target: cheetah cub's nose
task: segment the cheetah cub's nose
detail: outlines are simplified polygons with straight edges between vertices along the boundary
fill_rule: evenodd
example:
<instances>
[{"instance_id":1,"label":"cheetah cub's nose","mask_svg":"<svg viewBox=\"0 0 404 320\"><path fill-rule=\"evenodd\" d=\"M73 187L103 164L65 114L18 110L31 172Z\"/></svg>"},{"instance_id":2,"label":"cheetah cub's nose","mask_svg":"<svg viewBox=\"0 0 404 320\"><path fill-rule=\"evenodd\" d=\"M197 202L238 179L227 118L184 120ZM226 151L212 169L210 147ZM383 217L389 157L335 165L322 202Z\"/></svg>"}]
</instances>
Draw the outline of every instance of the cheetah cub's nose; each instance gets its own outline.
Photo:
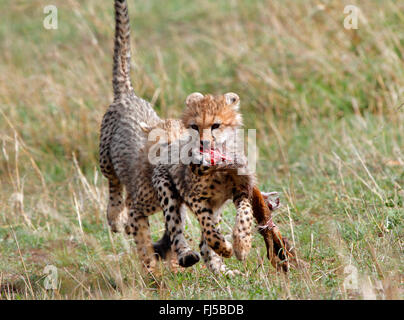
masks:
<instances>
[{"instance_id":1,"label":"cheetah cub's nose","mask_svg":"<svg viewBox=\"0 0 404 320\"><path fill-rule=\"evenodd\" d=\"M200 145L201 151L209 150L210 148L210 141L208 140L200 140Z\"/></svg>"}]
</instances>

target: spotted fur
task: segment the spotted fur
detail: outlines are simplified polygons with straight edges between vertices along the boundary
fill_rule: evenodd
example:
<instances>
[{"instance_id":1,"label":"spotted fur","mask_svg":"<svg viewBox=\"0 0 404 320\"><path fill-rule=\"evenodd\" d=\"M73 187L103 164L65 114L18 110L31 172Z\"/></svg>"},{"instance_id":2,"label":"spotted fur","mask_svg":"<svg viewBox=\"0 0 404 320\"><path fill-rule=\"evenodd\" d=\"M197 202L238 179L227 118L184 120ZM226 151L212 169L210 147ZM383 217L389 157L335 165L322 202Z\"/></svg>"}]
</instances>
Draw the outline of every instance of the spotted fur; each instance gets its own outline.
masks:
<instances>
[{"instance_id":1,"label":"spotted fur","mask_svg":"<svg viewBox=\"0 0 404 320\"><path fill-rule=\"evenodd\" d=\"M177 164L151 163L147 157L149 151L148 134L153 127L172 132L175 127L186 131L191 125L210 130L212 134L201 136L201 143L220 143L220 133L240 127L242 123L242 116L238 113L239 99L236 94L231 93L216 97L210 95L192 94L186 100L187 107L181 120L163 120L158 117L150 103L136 96L130 82L130 34L128 8L125 0L115 0L115 19L116 23L113 71L113 84L114 100L102 119L100 141L100 169L109 182L109 201L107 211L108 221L113 231L119 231L124 227L126 233L134 237L139 257L146 268L153 269L156 259L155 251L162 248L161 244L171 247L176 254L180 265L189 266L199 261L199 254L190 249L184 237L184 214L187 207L196 214L202 230L201 253L209 269L215 272L230 272L223 263L220 256L229 257L235 252L236 258L244 260L251 246L252 211L250 202L251 188L254 179L252 175L238 176L236 170L220 171L200 163L188 165L181 163ZM220 219L220 210L227 200L232 200L237 209L236 221L233 233L233 246L222 235L218 226ZM153 247L150 235L149 215L162 210L164 214L166 231L163 241ZM220 120L220 128L213 133L213 124Z\"/></svg>"}]
</instances>

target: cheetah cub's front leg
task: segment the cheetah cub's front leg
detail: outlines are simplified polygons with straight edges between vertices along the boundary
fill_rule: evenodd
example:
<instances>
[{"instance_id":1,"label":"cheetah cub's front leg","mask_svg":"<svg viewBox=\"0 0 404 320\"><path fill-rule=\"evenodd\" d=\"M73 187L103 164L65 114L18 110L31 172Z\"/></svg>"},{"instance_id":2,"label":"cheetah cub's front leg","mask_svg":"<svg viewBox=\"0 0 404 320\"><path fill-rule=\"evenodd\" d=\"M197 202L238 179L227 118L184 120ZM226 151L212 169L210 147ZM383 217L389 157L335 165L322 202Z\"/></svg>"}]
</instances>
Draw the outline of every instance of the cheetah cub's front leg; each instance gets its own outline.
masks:
<instances>
[{"instance_id":1,"label":"cheetah cub's front leg","mask_svg":"<svg viewBox=\"0 0 404 320\"><path fill-rule=\"evenodd\" d=\"M213 250L207 243L205 236L202 233L201 242L199 246L201 254L205 263L205 264L210 271L215 274L223 274L231 277L237 275L241 274L241 272L237 270L230 270L224 263L223 258L213 251ZM213 222L217 227L217 229L220 233L221 210L217 211L213 218Z\"/></svg>"},{"instance_id":2,"label":"cheetah cub's front leg","mask_svg":"<svg viewBox=\"0 0 404 320\"><path fill-rule=\"evenodd\" d=\"M233 230L233 246L236 258L241 261L245 260L251 248L251 230L253 218L253 213L251 204L246 193L241 192L236 194L233 199L237 212L236 217L236 221L235 226Z\"/></svg>"},{"instance_id":3,"label":"cheetah cub's front leg","mask_svg":"<svg viewBox=\"0 0 404 320\"><path fill-rule=\"evenodd\" d=\"M163 209L166 227L169 236L172 249L177 255L178 264L183 267L190 267L200 260L199 254L191 249L186 241L184 236L185 218L185 214L181 214L187 209L183 206L179 195L167 173L164 169L160 170L157 167L152 178L154 188L157 192L160 204Z\"/></svg>"},{"instance_id":4,"label":"cheetah cub's front leg","mask_svg":"<svg viewBox=\"0 0 404 320\"><path fill-rule=\"evenodd\" d=\"M202 229L203 240L219 255L227 258L231 257L233 253L233 249L231 243L227 241L221 233L216 224L213 211L207 201L199 199L192 204L192 208L195 213L200 225Z\"/></svg>"}]
</instances>

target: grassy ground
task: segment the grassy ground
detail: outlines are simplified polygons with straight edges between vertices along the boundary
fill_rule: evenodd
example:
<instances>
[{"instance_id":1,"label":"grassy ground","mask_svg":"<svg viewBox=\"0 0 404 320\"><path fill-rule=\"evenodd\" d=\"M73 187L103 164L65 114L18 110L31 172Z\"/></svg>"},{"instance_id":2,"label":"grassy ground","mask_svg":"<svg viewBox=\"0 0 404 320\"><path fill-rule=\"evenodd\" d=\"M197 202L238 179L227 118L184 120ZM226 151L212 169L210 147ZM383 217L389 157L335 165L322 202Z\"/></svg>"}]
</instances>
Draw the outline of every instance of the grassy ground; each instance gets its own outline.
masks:
<instances>
[{"instance_id":1,"label":"grassy ground","mask_svg":"<svg viewBox=\"0 0 404 320\"><path fill-rule=\"evenodd\" d=\"M112 1L52 1L58 8L59 29L50 31L43 28L45 0L15 1L0 0L0 144L0 299L82 299L130 298L141 299L332 299L403 299L404 106L404 66L403 2L395 1L357 1L362 12L358 30L344 30L344 6L356 1L212 1L129 1L134 52L132 77L137 94L153 101L161 117L175 117L180 114L185 96L193 91L220 93L234 91L240 95L246 127L257 129L260 158L257 168L261 189L281 191L283 206L274 217L283 233L293 240L300 256L311 265L308 271L293 270L288 276L276 273L265 258L264 244L257 232L248 261L244 264L231 257L227 264L242 271L247 277L215 277L200 264L176 274L164 265L155 279L141 275L132 239L110 233L105 218L107 198L106 181L100 174L97 163L99 127L102 115L112 98L111 80L113 31ZM47 264L55 266L58 274L58 290L45 290ZM201 231L190 214L186 234L196 248ZM158 240L163 227L161 213L152 217L153 238ZM230 235L235 210L229 206L224 215L223 229Z\"/></svg>"}]
</instances>

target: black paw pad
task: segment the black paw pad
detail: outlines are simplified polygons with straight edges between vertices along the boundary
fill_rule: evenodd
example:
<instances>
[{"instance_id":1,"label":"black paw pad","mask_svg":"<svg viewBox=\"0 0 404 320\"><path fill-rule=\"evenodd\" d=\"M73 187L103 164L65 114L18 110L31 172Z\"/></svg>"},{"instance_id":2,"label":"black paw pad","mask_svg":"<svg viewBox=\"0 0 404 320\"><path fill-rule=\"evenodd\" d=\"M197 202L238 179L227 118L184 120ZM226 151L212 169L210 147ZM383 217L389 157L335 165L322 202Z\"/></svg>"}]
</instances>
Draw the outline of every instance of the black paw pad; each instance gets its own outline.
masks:
<instances>
[{"instance_id":1,"label":"black paw pad","mask_svg":"<svg viewBox=\"0 0 404 320\"><path fill-rule=\"evenodd\" d=\"M199 261L200 259L200 257L198 253L191 251L184 256L180 258L178 262L181 267L189 267L193 265Z\"/></svg>"}]
</instances>

